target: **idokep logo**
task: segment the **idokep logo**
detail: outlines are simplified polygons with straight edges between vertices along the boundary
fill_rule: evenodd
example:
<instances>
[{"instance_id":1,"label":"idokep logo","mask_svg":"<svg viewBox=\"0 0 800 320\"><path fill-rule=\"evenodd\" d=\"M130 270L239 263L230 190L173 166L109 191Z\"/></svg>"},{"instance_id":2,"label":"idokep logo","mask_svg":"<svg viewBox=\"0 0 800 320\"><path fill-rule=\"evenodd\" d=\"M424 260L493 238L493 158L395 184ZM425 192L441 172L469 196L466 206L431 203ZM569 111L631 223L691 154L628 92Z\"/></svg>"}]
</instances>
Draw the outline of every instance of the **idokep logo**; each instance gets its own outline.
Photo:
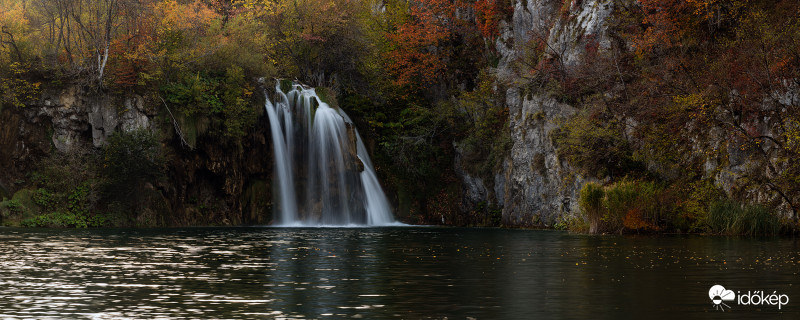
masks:
<instances>
[{"instance_id":1,"label":"idokep logo","mask_svg":"<svg viewBox=\"0 0 800 320\"><path fill-rule=\"evenodd\" d=\"M776 290L769 294L764 291L747 291L745 294L738 290L735 294L732 290L728 290L724 287L720 285L714 285L709 290L709 298L711 299L713 307L717 310L725 311L725 308L731 309L731 306L725 303L736 302L737 305L748 305L761 306L765 305L770 306L776 306L780 310L783 306L788 304L790 298L785 294L778 294Z\"/></svg>"},{"instance_id":2,"label":"idokep logo","mask_svg":"<svg viewBox=\"0 0 800 320\"><path fill-rule=\"evenodd\" d=\"M726 301L729 302L735 300L735 293L730 290L726 290L723 286L719 285L715 285L710 288L709 292L709 296L712 301L714 308L724 312L726 307L729 309L732 308L724 302Z\"/></svg>"}]
</instances>

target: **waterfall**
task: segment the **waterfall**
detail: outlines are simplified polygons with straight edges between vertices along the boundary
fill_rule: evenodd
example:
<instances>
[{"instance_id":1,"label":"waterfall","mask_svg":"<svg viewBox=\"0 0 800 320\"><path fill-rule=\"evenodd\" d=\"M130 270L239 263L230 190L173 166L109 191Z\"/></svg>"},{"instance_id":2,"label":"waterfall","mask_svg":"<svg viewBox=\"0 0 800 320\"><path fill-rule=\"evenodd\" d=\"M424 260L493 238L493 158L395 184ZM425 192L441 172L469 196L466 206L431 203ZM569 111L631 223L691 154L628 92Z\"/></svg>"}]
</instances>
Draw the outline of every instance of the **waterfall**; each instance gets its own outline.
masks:
<instances>
[{"instance_id":1,"label":"waterfall","mask_svg":"<svg viewBox=\"0 0 800 320\"><path fill-rule=\"evenodd\" d=\"M386 197L381 187L366 148L352 121L343 110L329 105L321 100L314 89L293 83L289 92L284 93L279 80L275 87L274 104L267 93L265 105L271 130L275 161L275 215L277 224L282 226L359 225L386 225L395 223Z\"/></svg>"},{"instance_id":2,"label":"waterfall","mask_svg":"<svg viewBox=\"0 0 800 320\"><path fill-rule=\"evenodd\" d=\"M284 107L280 102L276 107L266 98L266 109L270 123L275 159L275 168L279 192L278 202L282 221L292 221L296 219L297 205L295 199L294 180L291 167L290 150L286 140L284 138L285 128L281 127L281 118L287 118L287 113L283 111ZM292 123L289 121L284 121L284 123ZM287 138L292 135L286 135Z\"/></svg>"}]
</instances>

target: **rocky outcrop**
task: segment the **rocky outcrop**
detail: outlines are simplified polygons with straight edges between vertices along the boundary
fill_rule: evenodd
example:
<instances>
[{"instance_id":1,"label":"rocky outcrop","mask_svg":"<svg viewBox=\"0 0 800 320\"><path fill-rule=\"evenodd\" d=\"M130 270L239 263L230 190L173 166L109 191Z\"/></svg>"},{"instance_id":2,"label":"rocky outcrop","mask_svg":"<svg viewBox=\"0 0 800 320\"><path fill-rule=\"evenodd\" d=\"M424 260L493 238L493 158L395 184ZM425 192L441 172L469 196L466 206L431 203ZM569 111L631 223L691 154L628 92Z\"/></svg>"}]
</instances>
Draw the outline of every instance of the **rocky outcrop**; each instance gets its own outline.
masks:
<instances>
[{"instance_id":1,"label":"rocky outcrop","mask_svg":"<svg viewBox=\"0 0 800 320\"><path fill-rule=\"evenodd\" d=\"M77 86L68 86L64 88L46 90L39 101L32 102L24 108L6 107L0 113L4 125L0 128L0 193L9 198L19 189L34 187L27 177L41 160L55 154L91 154L100 152L113 132L143 129L155 132L161 140L161 149L166 161L163 170L166 179L155 181L147 187L157 195L152 198L156 203L144 204L149 214L157 218L154 223L158 225L218 225L267 224L271 221L272 201L270 184L272 173L272 152L265 126L257 125L240 139L230 139L219 133L221 125L198 115L188 120L181 116L176 122L164 108L161 100L132 93L123 95L88 92ZM192 131L192 146L187 146L177 134L174 123L184 127L183 131ZM253 104L259 116L263 115L263 106Z\"/></svg>"},{"instance_id":2,"label":"rocky outcrop","mask_svg":"<svg viewBox=\"0 0 800 320\"><path fill-rule=\"evenodd\" d=\"M488 183L461 170L457 155L456 171L463 185L462 210L471 211L480 202L494 203L502 209L502 223L506 226L551 226L562 221L563 217L577 212L577 196L586 179L575 172L566 162L558 157L551 133L577 110L573 107L540 93L530 91L525 82L518 78L517 63L528 50L530 41L545 41L550 48L545 52L552 58L561 59L565 67L575 67L581 63L588 43L595 42L600 50L609 49L610 43L605 32L605 24L613 9L614 2L609 0L564 1L556 0L516 0L511 21L503 21L500 26L501 34L496 43L496 48L501 57L496 73L499 81L509 88L505 93L505 103L509 111L509 127L512 147L502 167Z\"/></svg>"},{"instance_id":3,"label":"rocky outcrop","mask_svg":"<svg viewBox=\"0 0 800 320\"><path fill-rule=\"evenodd\" d=\"M502 208L502 221L505 226L552 226L577 213L578 192L588 180L558 157L552 133L577 111L574 106L558 102L550 96L542 86L531 87L530 81L519 77L531 66L525 64L526 55L541 54L541 47L544 42L544 58L553 60L556 66L568 70L577 70L586 66L587 48L595 49L600 56L612 48L612 37L608 31L615 7L632 2L625 0L515 0L511 19L500 23L500 35L495 44L501 59L495 73L501 86L505 88L505 104L509 111L508 122L512 146L502 167L496 171L493 179L474 177L463 169L461 151L456 147L455 171L462 185L462 212L471 212L481 203L490 203ZM692 129L689 122L690 131L698 132L697 136L691 137L691 151L684 155L686 163L695 163L703 168L705 177L734 199L769 205L791 217L796 209L788 204L797 201L797 195L782 193L768 179L780 176L789 162L778 157L770 141L763 142L763 152L745 151L741 146L746 144L719 127ZM766 115L747 124L756 136L776 136L771 129L782 124ZM669 180L677 180L682 171L660 166L654 161L645 164L650 172ZM776 110L785 110L796 101L798 94L790 88L773 100L784 107L772 107ZM626 135L633 146L642 145L633 138L639 124L629 117ZM732 114L723 116L734 119L739 116ZM761 177L762 181L754 181L752 177Z\"/></svg>"},{"instance_id":4,"label":"rocky outcrop","mask_svg":"<svg viewBox=\"0 0 800 320\"><path fill-rule=\"evenodd\" d=\"M575 173L566 161L558 158L551 134L562 123L576 111L573 107L558 102L553 99L539 96L521 97L518 89L512 88L507 93L507 104L509 108L509 125L513 143L504 172L506 184L502 191L504 201L503 212L503 221L505 225L522 226L552 226L561 220L561 216L576 211L578 192L585 182L583 178Z\"/></svg>"},{"instance_id":5,"label":"rocky outcrop","mask_svg":"<svg viewBox=\"0 0 800 320\"><path fill-rule=\"evenodd\" d=\"M10 197L13 193L26 179L26 173L30 171L38 159L48 154L53 143L49 135L49 128L44 122L50 119L39 119L30 117L27 110L9 107L4 107L0 112L1 123L0 128L0 173L0 189L1 197Z\"/></svg>"}]
</instances>

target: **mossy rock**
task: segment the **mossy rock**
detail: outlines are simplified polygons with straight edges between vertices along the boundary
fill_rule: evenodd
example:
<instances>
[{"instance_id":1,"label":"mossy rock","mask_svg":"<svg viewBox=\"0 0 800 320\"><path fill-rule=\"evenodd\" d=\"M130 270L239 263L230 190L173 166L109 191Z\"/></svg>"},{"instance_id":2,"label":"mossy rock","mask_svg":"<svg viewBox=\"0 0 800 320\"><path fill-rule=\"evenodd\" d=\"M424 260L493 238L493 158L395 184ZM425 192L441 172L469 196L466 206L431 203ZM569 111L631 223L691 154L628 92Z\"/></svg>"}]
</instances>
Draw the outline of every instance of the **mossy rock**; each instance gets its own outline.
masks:
<instances>
[{"instance_id":1,"label":"mossy rock","mask_svg":"<svg viewBox=\"0 0 800 320\"><path fill-rule=\"evenodd\" d=\"M280 90L285 93L287 93L291 90L294 83L292 80L284 79L279 79L280 86Z\"/></svg>"},{"instance_id":2,"label":"mossy rock","mask_svg":"<svg viewBox=\"0 0 800 320\"><path fill-rule=\"evenodd\" d=\"M24 220L35 217L40 210L34 199L36 191L32 189L21 189L15 193L11 199L0 202L0 215L2 215L3 221L3 225L12 226L18 226Z\"/></svg>"},{"instance_id":3,"label":"mossy rock","mask_svg":"<svg viewBox=\"0 0 800 320\"><path fill-rule=\"evenodd\" d=\"M187 144L192 148L195 148L198 137L205 135L209 130L211 125L211 121L208 117L196 115L187 116L179 113L176 118Z\"/></svg>"},{"instance_id":4,"label":"mossy rock","mask_svg":"<svg viewBox=\"0 0 800 320\"><path fill-rule=\"evenodd\" d=\"M0 199L2 199L4 201L9 197L9 193L7 189L1 184L0 185Z\"/></svg>"},{"instance_id":5,"label":"mossy rock","mask_svg":"<svg viewBox=\"0 0 800 320\"><path fill-rule=\"evenodd\" d=\"M320 100L325 103L332 107L337 107L339 106L338 102L336 98L336 93L332 89L325 87L320 87L315 89L315 91Z\"/></svg>"}]
</instances>

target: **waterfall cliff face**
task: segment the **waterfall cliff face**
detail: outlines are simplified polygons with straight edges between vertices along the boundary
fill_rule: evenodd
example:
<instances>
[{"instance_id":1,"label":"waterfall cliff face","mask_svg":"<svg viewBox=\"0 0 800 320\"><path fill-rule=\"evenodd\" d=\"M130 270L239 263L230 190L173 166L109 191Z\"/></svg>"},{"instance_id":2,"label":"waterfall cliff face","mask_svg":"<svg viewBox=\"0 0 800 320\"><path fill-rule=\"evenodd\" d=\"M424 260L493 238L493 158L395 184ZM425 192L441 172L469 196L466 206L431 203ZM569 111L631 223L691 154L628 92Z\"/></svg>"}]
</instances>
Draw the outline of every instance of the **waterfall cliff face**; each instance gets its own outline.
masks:
<instances>
[{"instance_id":1,"label":"waterfall cliff face","mask_svg":"<svg viewBox=\"0 0 800 320\"><path fill-rule=\"evenodd\" d=\"M277 223L284 226L325 225L385 225L393 222L391 210L385 195L381 188L365 146L351 120L344 111L322 101L313 88L306 88L298 84L292 84L289 92L283 92L279 81L275 87L275 99L266 98L265 106L270 123L275 159L275 195L278 205L274 207Z\"/></svg>"},{"instance_id":2,"label":"waterfall cliff face","mask_svg":"<svg viewBox=\"0 0 800 320\"><path fill-rule=\"evenodd\" d=\"M125 94L93 92L76 85L68 85L61 88L44 89L38 100L32 101L24 108L0 107L0 163L0 199L28 194L37 189L36 180L28 178L31 173L44 170L63 171L66 165L50 159L74 159L78 162L87 164L85 172L75 172L87 176L100 169L94 162L113 133L146 130L158 135L164 160L163 173L164 178L149 182L144 200L140 202L141 210L130 213L129 219L114 224L122 226L262 225L272 220L269 182L272 178L273 161L262 161L273 158L267 125L256 126L235 143L223 136L214 134L214 127L219 128L220 122L205 115L186 116L174 109L175 122L164 107L164 103L154 95ZM21 220L34 217L37 212L28 210L11 218L2 219L4 224L17 225ZM188 144L184 144L175 131L176 126L181 128ZM252 107L257 111L255 117L263 118L261 102ZM92 211L110 211L104 207L92 207Z\"/></svg>"},{"instance_id":3,"label":"waterfall cliff face","mask_svg":"<svg viewBox=\"0 0 800 320\"><path fill-rule=\"evenodd\" d=\"M502 164L492 177L479 177L471 175L463 169L462 157L456 156L455 170L462 182L462 211L470 212L484 203L502 209L502 224L506 226L552 226L567 216L577 212L577 197L580 189L587 181L564 160L558 157L550 134L577 111L575 107L558 101L545 93L528 90L518 79L515 63L524 53L530 42L536 40L546 41L560 56L566 66L582 65L587 41L597 41L600 51L611 47L606 25L616 1L609 0L561 1L551 0L514 0L512 19L500 23L500 35L494 45L501 58L495 71L499 82L507 84L504 103L508 107L511 147Z\"/></svg>"},{"instance_id":4,"label":"waterfall cliff face","mask_svg":"<svg viewBox=\"0 0 800 320\"><path fill-rule=\"evenodd\" d=\"M572 1L550 0L513 0L513 17L500 23L500 34L494 45L501 59L495 70L499 83L505 84L505 104L509 112L508 119L511 147L502 164L490 177L479 177L466 171L457 147L454 168L461 181L462 212L469 212L488 205L502 210L502 224L506 226L538 226L551 227L578 213L578 198L580 189L593 178L584 176L560 156L552 135L575 116L581 106L577 103L561 101L545 90L530 88L519 76L519 60L526 55L526 48L532 41L547 42L550 57L557 56L564 68L578 69L592 63L587 57L587 47L595 47L598 54L611 54L613 46L632 47L610 28L616 21L615 10L622 10L636 2L624 0L594 0ZM719 128L711 128L702 135L690 136L692 151L684 156L695 158L703 165L703 175L731 196L737 192L742 199L755 203L782 202L770 188L747 187L748 170L757 170L760 154L740 150L737 143L728 143L729 137ZM766 136L774 136L766 117L753 123L753 128ZM674 175L650 161L649 168L667 177ZM637 131L638 123L632 119L627 119L628 132ZM785 203L778 210L788 215L791 211ZM708 150L722 150L718 156L708 156ZM785 97L797 96L796 89L789 89ZM783 105L791 105L790 98L780 98ZM631 143L635 145L640 141L629 134Z\"/></svg>"}]
</instances>

